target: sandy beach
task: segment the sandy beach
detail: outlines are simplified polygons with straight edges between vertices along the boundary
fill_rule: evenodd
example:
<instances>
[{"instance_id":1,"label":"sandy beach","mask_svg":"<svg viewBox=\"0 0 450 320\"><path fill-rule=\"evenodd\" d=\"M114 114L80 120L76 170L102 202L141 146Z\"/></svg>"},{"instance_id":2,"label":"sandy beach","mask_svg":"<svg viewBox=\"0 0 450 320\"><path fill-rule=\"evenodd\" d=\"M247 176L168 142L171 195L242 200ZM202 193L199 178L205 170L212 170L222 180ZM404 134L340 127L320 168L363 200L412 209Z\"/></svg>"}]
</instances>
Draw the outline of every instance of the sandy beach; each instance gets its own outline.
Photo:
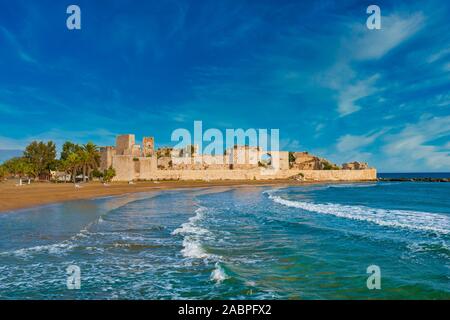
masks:
<instances>
[{"instance_id":1,"label":"sandy beach","mask_svg":"<svg viewBox=\"0 0 450 320\"><path fill-rule=\"evenodd\" d=\"M75 188L73 183L50 183L46 182L34 183L28 185L16 186L17 181L9 181L0 183L0 213L10 212L9 211L65 201L84 199L89 199L98 197L156 190L164 190L180 188L194 188L220 186L270 185L298 185L307 183L289 180L254 181L250 180L236 181L214 181L210 182L200 181L161 181L156 183L151 181L132 184L116 182L105 186L98 182L93 182L81 184L81 188Z\"/></svg>"}]
</instances>

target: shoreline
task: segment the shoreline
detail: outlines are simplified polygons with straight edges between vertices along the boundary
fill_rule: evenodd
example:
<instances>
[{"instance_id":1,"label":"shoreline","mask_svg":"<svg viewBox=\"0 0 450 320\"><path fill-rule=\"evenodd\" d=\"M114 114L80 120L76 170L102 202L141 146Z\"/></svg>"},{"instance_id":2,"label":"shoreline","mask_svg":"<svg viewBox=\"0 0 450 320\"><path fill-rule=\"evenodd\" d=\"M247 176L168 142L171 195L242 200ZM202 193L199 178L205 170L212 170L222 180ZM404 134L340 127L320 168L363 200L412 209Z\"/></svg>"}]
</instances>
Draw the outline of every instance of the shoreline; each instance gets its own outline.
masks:
<instances>
[{"instance_id":1,"label":"shoreline","mask_svg":"<svg viewBox=\"0 0 450 320\"><path fill-rule=\"evenodd\" d=\"M81 184L82 188L76 189L72 183L56 183L42 182L25 185L18 187L11 181L0 183L0 214L9 213L19 210L69 201L93 199L108 196L117 196L134 193L191 188L226 187L269 186L296 186L326 183L337 183L377 182L375 181L300 181L282 179L282 180L259 181L249 180L201 181L160 181L156 183L152 181L140 182L131 185L127 183L116 182L109 185L105 186L98 182L90 182L85 184Z\"/></svg>"},{"instance_id":2,"label":"shoreline","mask_svg":"<svg viewBox=\"0 0 450 320\"><path fill-rule=\"evenodd\" d=\"M85 184L81 184L81 188L77 189L72 183L58 183L40 182L29 185L17 186L11 181L0 183L0 214L13 212L13 211L68 201L93 199L108 196L118 196L133 193L192 188L225 187L230 186L234 187L249 186L293 185L304 185L323 182L303 182L291 180L252 181L245 180L239 181L213 181L209 182L201 181L160 181L156 183L151 181L145 182L137 182L131 185L127 183L115 182L107 186L97 182L90 182Z\"/></svg>"}]
</instances>

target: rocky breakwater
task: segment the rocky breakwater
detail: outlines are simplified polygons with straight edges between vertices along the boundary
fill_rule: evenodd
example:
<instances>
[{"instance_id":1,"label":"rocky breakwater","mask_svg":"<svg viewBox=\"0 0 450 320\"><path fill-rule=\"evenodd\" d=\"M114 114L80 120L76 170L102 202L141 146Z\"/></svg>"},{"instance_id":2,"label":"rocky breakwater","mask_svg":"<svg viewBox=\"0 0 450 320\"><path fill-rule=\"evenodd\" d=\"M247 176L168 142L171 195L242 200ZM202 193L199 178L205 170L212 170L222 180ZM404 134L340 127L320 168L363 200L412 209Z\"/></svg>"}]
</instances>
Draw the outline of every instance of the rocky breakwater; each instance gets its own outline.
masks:
<instances>
[{"instance_id":1,"label":"rocky breakwater","mask_svg":"<svg viewBox=\"0 0 450 320\"><path fill-rule=\"evenodd\" d=\"M450 182L450 178L403 178L399 177L401 178L379 178L376 180L385 182L387 181L390 182Z\"/></svg>"}]
</instances>

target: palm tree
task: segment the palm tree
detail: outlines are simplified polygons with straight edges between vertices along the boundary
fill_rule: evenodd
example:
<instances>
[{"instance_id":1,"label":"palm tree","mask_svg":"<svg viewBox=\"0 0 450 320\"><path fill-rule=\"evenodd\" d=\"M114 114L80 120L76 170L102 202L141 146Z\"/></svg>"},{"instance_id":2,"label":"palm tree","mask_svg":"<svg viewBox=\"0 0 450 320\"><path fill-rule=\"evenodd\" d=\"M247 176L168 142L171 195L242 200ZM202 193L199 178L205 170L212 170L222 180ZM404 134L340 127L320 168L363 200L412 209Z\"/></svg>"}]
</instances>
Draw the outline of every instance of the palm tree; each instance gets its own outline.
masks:
<instances>
[{"instance_id":1,"label":"palm tree","mask_svg":"<svg viewBox=\"0 0 450 320\"><path fill-rule=\"evenodd\" d=\"M83 163L83 180L86 181L86 170L90 178L92 171L98 168L100 164L100 155L98 151L98 147L93 143L89 142L83 146L82 151L83 149L83 154L81 158Z\"/></svg>"},{"instance_id":2,"label":"palm tree","mask_svg":"<svg viewBox=\"0 0 450 320\"><path fill-rule=\"evenodd\" d=\"M71 174L72 180L75 184L77 172L80 167L82 163L79 152L76 153L70 153L64 161L63 159L63 166L67 172Z\"/></svg>"}]
</instances>

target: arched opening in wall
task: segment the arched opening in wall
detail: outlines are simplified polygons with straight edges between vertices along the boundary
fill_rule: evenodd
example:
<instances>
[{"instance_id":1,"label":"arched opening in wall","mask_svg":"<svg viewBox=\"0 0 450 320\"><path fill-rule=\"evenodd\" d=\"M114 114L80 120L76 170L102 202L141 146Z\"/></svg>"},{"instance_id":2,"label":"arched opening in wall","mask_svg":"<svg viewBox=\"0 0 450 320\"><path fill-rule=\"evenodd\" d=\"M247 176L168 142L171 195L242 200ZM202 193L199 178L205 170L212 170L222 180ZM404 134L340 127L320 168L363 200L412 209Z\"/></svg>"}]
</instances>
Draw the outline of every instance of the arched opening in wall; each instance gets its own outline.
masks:
<instances>
[{"instance_id":1,"label":"arched opening in wall","mask_svg":"<svg viewBox=\"0 0 450 320\"><path fill-rule=\"evenodd\" d=\"M258 162L258 166L267 168L272 166L272 155L269 153L265 153L261 155L259 160Z\"/></svg>"}]
</instances>

